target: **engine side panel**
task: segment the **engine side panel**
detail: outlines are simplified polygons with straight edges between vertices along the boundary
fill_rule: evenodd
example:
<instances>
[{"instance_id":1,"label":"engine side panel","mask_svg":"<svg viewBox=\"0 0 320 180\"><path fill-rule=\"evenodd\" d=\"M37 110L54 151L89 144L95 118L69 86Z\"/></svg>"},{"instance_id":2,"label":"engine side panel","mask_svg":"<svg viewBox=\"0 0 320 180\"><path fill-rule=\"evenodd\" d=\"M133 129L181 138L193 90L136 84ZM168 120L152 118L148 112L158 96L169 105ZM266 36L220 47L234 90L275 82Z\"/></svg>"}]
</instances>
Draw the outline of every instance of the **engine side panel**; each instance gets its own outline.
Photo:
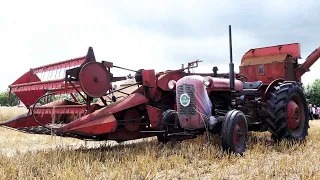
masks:
<instances>
[{"instance_id":1,"label":"engine side panel","mask_svg":"<svg viewBox=\"0 0 320 180\"><path fill-rule=\"evenodd\" d=\"M208 88L208 92L215 91L230 91L230 80L227 78L222 78L212 77L208 77L210 78L212 83L211 84ZM235 90L238 91L242 91L243 89L243 85L242 81L235 79Z\"/></svg>"}]
</instances>

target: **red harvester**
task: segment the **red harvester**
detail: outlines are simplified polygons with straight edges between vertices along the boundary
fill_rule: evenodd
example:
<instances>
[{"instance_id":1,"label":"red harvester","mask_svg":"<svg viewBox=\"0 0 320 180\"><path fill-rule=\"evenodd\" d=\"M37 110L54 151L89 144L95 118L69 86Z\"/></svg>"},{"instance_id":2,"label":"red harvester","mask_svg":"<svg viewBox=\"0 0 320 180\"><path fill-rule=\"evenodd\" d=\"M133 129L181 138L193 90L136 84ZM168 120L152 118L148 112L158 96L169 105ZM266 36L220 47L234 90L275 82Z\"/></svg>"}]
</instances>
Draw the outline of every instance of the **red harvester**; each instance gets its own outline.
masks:
<instances>
[{"instance_id":1,"label":"red harvester","mask_svg":"<svg viewBox=\"0 0 320 180\"><path fill-rule=\"evenodd\" d=\"M54 134L59 136L81 138L79 139L106 140L115 140L118 142L140 138L160 135L160 140L164 131L160 129L162 118L162 112L168 109L174 109L175 103L175 95L167 85L170 80L177 80L186 75L191 75L190 69L197 67L199 60L188 63L187 67L175 70L171 70L157 73L153 70L139 70L137 71L113 65L113 63L105 61L97 62L92 48L90 47L86 56L55 63L31 69L9 86L10 90L18 96L23 104L29 109L28 113L18 116L0 125L13 128L29 133L44 134ZM116 68L135 72L135 76L114 77L110 70ZM126 80L129 82L118 88L113 88L111 83ZM60 77L58 72L63 72L63 76ZM99 98L100 103L96 102Z\"/></svg>"},{"instance_id":2,"label":"red harvester","mask_svg":"<svg viewBox=\"0 0 320 180\"><path fill-rule=\"evenodd\" d=\"M303 64L297 64L300 57L300 48L298 43L253 49L249 50L242 59L239 73L235 74L232 60L231 25L229 29L230 41L230 73L217 74L218 68L214 66L213 73L191 73L190 69L197 67L199 61L190 62L186 68L156 73L152 70L132 70L116 66L107 61L97 62L91 46L86 56L31 69L8 87L14 92L27 107L29 112L1 124L3 126L11 127L28 133L49 134L53 133L60 136L97 140L114 140L118 142L153 136L157 136L160 142L166 142L172 140L181 140L195 137L206 132L221 134L222 138L222 147L241 154L246 150L247 131L270 131L274 139L280 140L284 138L295 140L304 140L307 135L308 125L308 117L307 104L301 83L301 77L320 56L320 52L317 48L306 60ZM135 76L114 77L111 71L113 67L135 72ZM64 77L52 80L41 80L39 76L49 76L62 69ZM113 82L124 80L131 78L132 82L116 88L111 87ZM67 97L68 94L69 99L59 99L59 97ZM96 99L100 99L101 103L97 103Z\"/></svg>"}]
</instances>

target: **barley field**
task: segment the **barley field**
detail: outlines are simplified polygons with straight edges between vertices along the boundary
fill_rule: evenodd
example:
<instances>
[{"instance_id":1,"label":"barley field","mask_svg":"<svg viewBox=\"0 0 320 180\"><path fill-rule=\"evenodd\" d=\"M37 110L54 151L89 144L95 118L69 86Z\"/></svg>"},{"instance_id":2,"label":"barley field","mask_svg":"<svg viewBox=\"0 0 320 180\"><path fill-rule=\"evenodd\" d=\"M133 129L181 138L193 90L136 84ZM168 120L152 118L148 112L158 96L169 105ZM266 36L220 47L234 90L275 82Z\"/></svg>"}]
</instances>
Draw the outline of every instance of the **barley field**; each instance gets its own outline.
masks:
<instances>
[{"instance_id":1,"label":"barley field","mask_svg":"<svg viewBox=\"0 0 320 180\"><path fill-rule=\"evenodd\" d=\"M309 135L306 142L298 144L291 144L287 142L276 143L271 140L269 133L250 133L247 152L242 156L221 152L219 137L214 136L210 137L204 136L194 139L181 142L176 144L158 145L155 138L149 138L138 142L119 144L112 142L87 142L76 139L42 135L31 135L0 127L0 179L119 179L320 179L320 120L310 121ZM24 112L23 109L0 107L0 122Z\"/></svg>"}]
</instances>

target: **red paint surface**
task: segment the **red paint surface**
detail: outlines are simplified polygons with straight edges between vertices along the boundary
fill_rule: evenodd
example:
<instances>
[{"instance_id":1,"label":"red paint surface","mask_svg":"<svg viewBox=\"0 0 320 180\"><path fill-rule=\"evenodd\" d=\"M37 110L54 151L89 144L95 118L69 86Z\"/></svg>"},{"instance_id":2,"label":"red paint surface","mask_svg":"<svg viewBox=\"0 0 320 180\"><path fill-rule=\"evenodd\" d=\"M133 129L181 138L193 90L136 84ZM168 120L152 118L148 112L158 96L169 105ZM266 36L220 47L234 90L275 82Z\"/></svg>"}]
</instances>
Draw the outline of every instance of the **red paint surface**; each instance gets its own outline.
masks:
<instances>
[{"instance_id":1,"label":"red paint surface","mask_svg":"<svg viewBox=\"0 0 320 180\"><path fill-rule=\"evenodd\" d=\"M45 91L43 89L39 90L38 89L34 90L24 91L25 92L19 91L14 91L12 88L11 91L15 93L18 98L19 96L19 98L23 104L27 105L26 106L34 104L35 101L40 97L45 94ZM14 86L18 84L22 84L32 82L38 82L40 81L39 77L35 74L29 73L31 72L27 72L24 74L9 86Z\"/></svg>"},{"instance_id":2,"label":"red paint surface","mask_svg":"<svg viewBox=\"0 0 320 180\"><path fill-rule=\"evenodd\" d=\"M165 73L159 76L158 79L157 86L163 90L165 91L169 91L172 89L169 89L168 84L169 81L172 80L178 81L180 79L186 75L188 75L185 72L181 71L173 71L171 72Z\"/></svg>"},{"instance_id":3,"label":"red paint surface","mask_svg":"<svg viewBox=\"0 0 320 180\"><path fill-rule=\"evenodd\" d=\"M23 114L23 115L18 116L3 123L1 125L14 128L28 127L35 126L39 126L39 124L33 119L32 115ZM44 125L52 122L52 118L51 114L46 114L42 115L35 115L36 119L42 124Z\"/></svg>"},{"instance_id":4,"label":"red paint surface","mask_svg":"<svg viewBox=\"0 0 320 180\"><path fill-rule=\"evenodd\" d=\"M257 65L241 66L240 67L240 73L246 76L248 82L257 81L259 80L263 82L263 84L269 84L273 81L277 79L285 79L285 62L279 62L277 63L273 63ZM259 70L259 66L263 66L264 70L264 74L262 75L261 76L258 72Z\"/></svg>"},{"instance_id":5,"label":"red paint surface","mask_svg":"<svg viewBox=\"0 0 320 180\"><path fill-rule=\"evenodd\" d=\"M108 90L111 89L111 83L110 74L107 70L103 65L102 63L96 62L89 62L82 67L79 73L79 82L81 87L85 93L91 97L97 98L102 96L105 95Z\"/></svg>"},{"instance_id":6,"label":"red paint surface","mask_svg":"<svg viewBox=\"0 0 320 180\"><path fill-rule=\"evenodd\" d=\"M148 101L144 95L137 93L133 93L126 98L119 101L110 105L95 111L94 112L84 116L70 123L63 127L63 130L66 131L79 127L92 121L92 122L97 120L104 124L101 120L113 114L130 108L144 103L149 102ZM105 132L105 134L109 132L107 128ZM113 124L110 125L113 126Z\"/></svg>"},{"instance_id":7,"label":"red paint surface","mask_svg":"<svg viewBox=\"0 0 320 180\"><path fill-rule=\"evenodd\" d=\"M110 115L98 118L88 122L75 127L69 129L63 128L66 132L71 131L69 132L74 132L83 133L91 135L98 135L114 131L116 129L117 125L117 123L115 118L111 113Z\"/></svg>"},{"instance_id":8,"label":"red paint surface","mask_svg":"<svg viewBox=\"0 0 320 180\"><path fill-rule=\"evenodd\" d=\"M293 130L294 129L298 126L299 122L300 122L301 114L300 110L298 106L295 102L296 101L292 100L288 102L287 108L288 122L289 128Z\"/></svg>"},{"instance_id":9,"label":"red paint surface","mask_svg":"<svg viewBox=\"0 0 320 180\"><path fill-rule=\"evenodd\" d=\"M305 62L299 67L299 70L301 71L297 71L296 74L297 78L299 79L304 73L305 72L309 71L309 68L319 59L320 55L320 47L316 49L306 58Z\"/></svg>"},{"instance_id":10,"label":"red paint surface","mask_svg":"<svg viewBox=\"0 0 320 180\"><path fill-rule=\"evenodd\" d=\"M137 131L139 129L140 125L141 124L134 124L136 123L140 123L141 121L141 116L137 110L133 108L129 109L127 109L129 110L125 113L124 118L125 127L130 131Z\"/></svg>"},{"instance_id":11,"label":"red paint surface","mask_svg":"<svg viewBox=\"0 0 320 180\"><path fill-rule=\"evenodd\" d=\"M147 105L146 107L150 121L152 127L156 127L158 126L160 121L162 120L162 116L161 109L151 106Z\"/></svg>"},{"instance_id":12,"label":"red paint surface","mask_svg":"<svg viewBox=\"0 0 320 180\"><path fill-rule=\"evenodd\" d=\"M143 85L149 87L153 88L156 87L156 78L155 71L153 70L143 70L142 73Z\"/></svg>"},{"instance_id":13,"label":"red paint surface","mask_svg":"<svg viewBox=\"0 0 320 180\"><path fill-rule=\"evenodd\" d=\"M230 82L229 78L225 78L209 77L211 82L210 86L207 87L208 92L215 91L230 91ZM243 89L243 85L242 81L235 79L235 90L238 91L242 91Z\"/></svg>"},{"instance_id":14,"label":"red paint surface","mask_svg":"<svg viewBox=\"0 0 320 180\"><path fill-rule=\"evenodd\" d=\"M245 63L246 58L251 57L266 56L280 54L289 54L294 57L297 58L301 58L300 48L300 44L298 43L292 43L290 44L286 44L274 46L264 47L259 48L251 49L247 52L246 52L242 58L241 63L241 65Z\"/></svg>"}]
</instances>

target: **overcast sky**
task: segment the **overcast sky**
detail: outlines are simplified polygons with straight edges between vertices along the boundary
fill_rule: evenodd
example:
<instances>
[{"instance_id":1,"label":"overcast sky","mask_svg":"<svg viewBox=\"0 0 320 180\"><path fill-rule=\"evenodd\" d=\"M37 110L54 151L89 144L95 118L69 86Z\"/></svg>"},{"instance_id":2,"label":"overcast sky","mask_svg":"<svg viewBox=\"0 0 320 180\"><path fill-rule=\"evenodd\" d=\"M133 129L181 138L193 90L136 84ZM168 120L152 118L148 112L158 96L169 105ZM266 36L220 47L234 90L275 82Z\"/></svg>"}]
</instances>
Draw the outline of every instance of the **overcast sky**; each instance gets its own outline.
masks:
<instances>
[{"instance_id":1,"label":"overcast sky","mask_svg":"<svg viewBox=\"0 0 320 180\"><path fill-rule=\"evenodd\" d=\"M115 65L136 69L142 69L154 68L158 71L180 68L181 64L198 59L204 60L196 71L211 72L213 66L219 66L219 72L227 72L229 59L228 44L228 25L232 24L233 36L233 45L235 66L237 71L242 55L251 48L298 42L301 43L302 61L316 48L320 45L320 18L319 13L320 1L314 0L295 1L291 0L282 1L278 0L260 1L246 0L240 1L190 0L147 0L109 1L105 0L85 1L78 0L52 1L7 1L1 0L0 13L0 47L1 51L0 90L5 90L7 86L31 68L50 63L85 55L89 46L93 47L97 60L112 61ZM315 78L320 78L320 74L316 72L320 67L320 60L311 69L302 79L304 84L311 83Z\"/></svg>"}]
</instances>

